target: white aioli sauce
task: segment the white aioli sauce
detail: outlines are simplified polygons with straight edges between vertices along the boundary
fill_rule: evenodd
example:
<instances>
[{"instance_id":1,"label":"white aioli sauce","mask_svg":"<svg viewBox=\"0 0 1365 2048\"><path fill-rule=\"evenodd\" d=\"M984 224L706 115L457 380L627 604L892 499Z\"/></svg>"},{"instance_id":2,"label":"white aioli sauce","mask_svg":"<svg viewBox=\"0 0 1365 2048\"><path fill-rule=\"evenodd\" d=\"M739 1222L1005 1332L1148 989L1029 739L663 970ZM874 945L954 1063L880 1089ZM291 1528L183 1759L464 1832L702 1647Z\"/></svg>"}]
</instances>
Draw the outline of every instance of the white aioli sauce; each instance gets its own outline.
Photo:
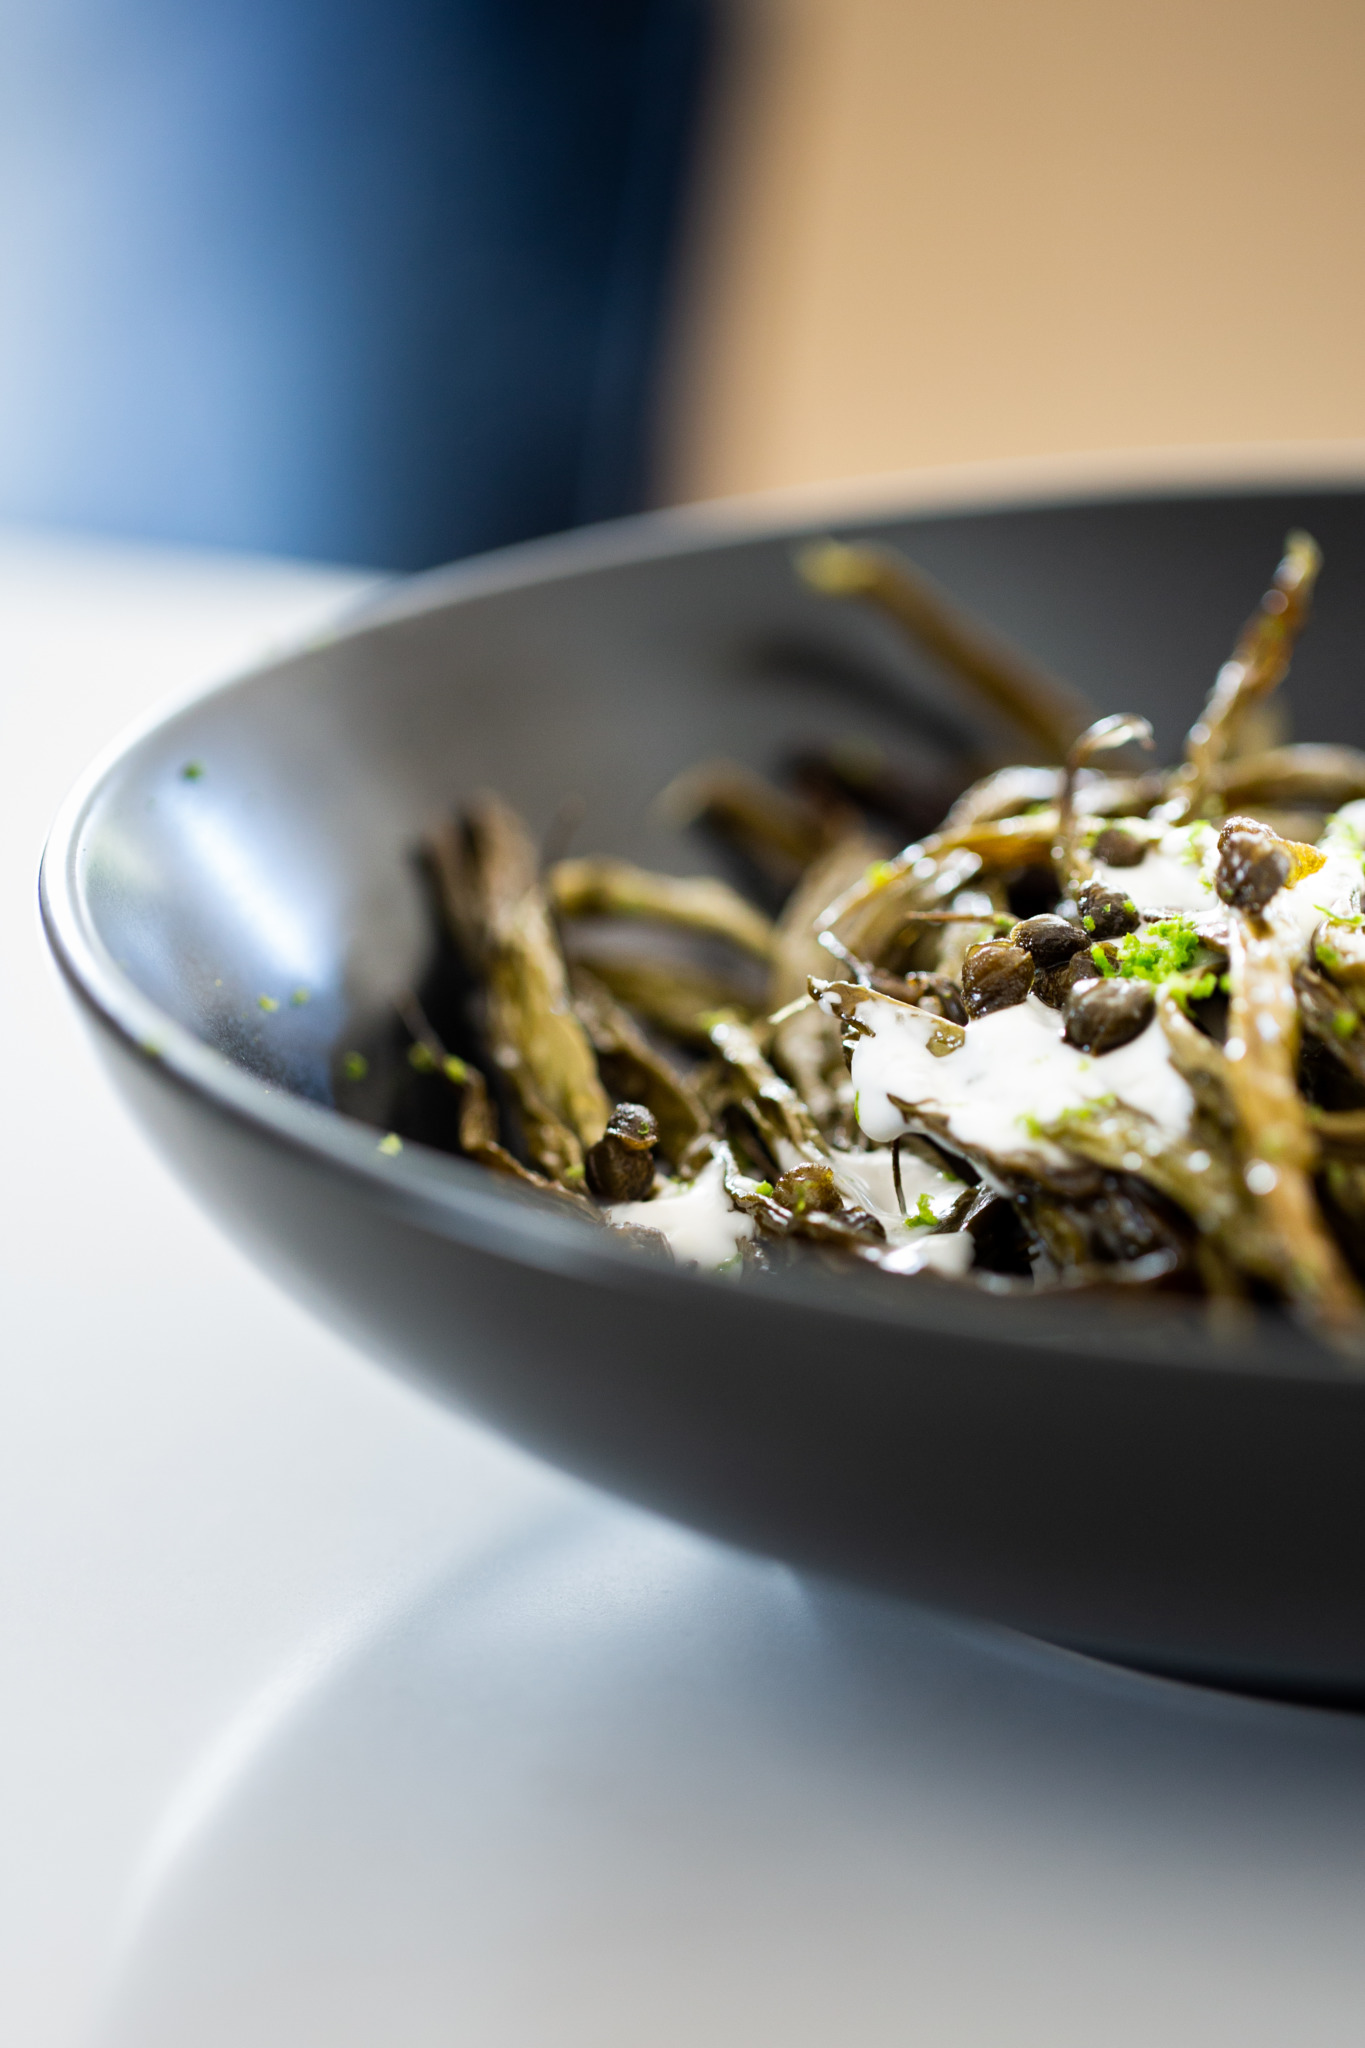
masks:
<instances>
[{"instance_id":1,"label":"white aioli sauce","mask_svg":"<svg viewBox=\"0 0 1365 2048\"><path fill-rule=\"evenodd\" d=\"M609 1205L607 1213L612 1225L633 1224L657 1231L667 1239L677 1264L713 1269L726 1264L737 1253L740 1243L754 1235L754 1220L733 1206L724 1185L724 1160L717 1155L688 1183L664 1183L652 1199Z\"/></svg>"},{"instance_id":2,"label":"white aioli sauce","mask_svg":"<svg viewBox=\"0 0 1365 2048\"><path fill-rule=\"evenodd\" d=\"M1361 837L1365 824L1365 802L1357 801L1331 816L1317 845L1326 858L1323 867L1272 899L1272 910L1283 934L1296 938L1303 952L1324 914L1348 918L1360 912L1365 871L1362 867Z\"/></svg>"},{"instance_id":3,"label":"white aioli sauce","mask_svg":"<svg viewBox=\"0 0 1365 2048\"><path fill-rule=\"evenodd\" d=\"M1213 878L1217 860L1217 829L1205 821L1155 832L1151 822L1137 819L1106 821L1147 842L1150 850L1136 867L1116 867L1100 861L1094 862L1094 878L1105 888L1127 896L1139 910L1203 910L1218 907Z\"/></svg>"},{"instance_id":4,"label":"white aioli sauce","mask_svg":"<svg viewBox=\"0 0 1365 2048\"><path fill-rule=\"evenodd\" d=\"M1155 1020L1137 1039L1102 1056L1085 1055L1062 1041L1062 1017L1030 995L1025 1002L970 1022L957 1049L937 1056L929 1050L929 1039L942 1034L941 1020L916 1009L876 998L857 1006L856 1017L869 1034L858 1037L851 1058L858 1124L873 1141L886 1144L912 1127L909 1119L891 1103L891 1096L942 1116L950 1136L967 1148L996 1156L1056 1163L1065 1156L1058 1147L1032 1132L1067 1113L1115 1100L1149 1119L1159 1144L1185 1134L1194 1109L1192 1093L1171 1062L1164 1032Z\"/></svg>"},{"instance_id":5,"label":"white aioli sauce","mask_svg":"<svg viewBox=\"0 0 1365 2048\"><path fill-rule=\"evenodd\" d=\"M925 1270L960 1279L972 1266L975 1248L974 1240L967 1231L939 1235L917 1234L916 1238L888 1254L881 1264L881 1271L908 1276Z\"/></svg>"},{"instance_id":6,"label":"white aioli sauce","mask_svg":"<svg viewBox=\"0 0 1365 2048\"><path fill-rule=\"evenodd\" d=\"M838 1191L851 1206L860 1206L872 1212L884 1226L890 1244L904 1238L907 1227L922 1232L934 1228L928 1224L904 1224L895 1195L893 1158L889 1149L868 1152L832 1155L831 1162ZM908 1215L914 1218L921 1196L926 1197L937 1218L942 1219L963 1191L963 1183L929 1164L917 1155L908 1151L902 1153L901 1179Z\"/></svg>"},{"instance_id":7,"label":"white aioli sauce","mask_svg":"<svg viewBox=\"0 0 1365 2048\"><path fill-rule=\"evenodd\" d=\"M1206 822L1167 828L1155 836L1148 820L1116 820L1124 829L1149 842L1150 851L1137 867L1120 868L1096 861L1094 878L1106 888L1125 894L1143 913L1161 910L1197 911L1221 908L1213 881L1218 859L1217 828ZM1325 856L1325 866L1274 897L1271 918L1301 957L1322 915L1350 916L1359 913L1362 897L1362 837L1365 833L1365 801L1346 806L1329 820L1318 846Z\"/></svg>"}]
</instances>

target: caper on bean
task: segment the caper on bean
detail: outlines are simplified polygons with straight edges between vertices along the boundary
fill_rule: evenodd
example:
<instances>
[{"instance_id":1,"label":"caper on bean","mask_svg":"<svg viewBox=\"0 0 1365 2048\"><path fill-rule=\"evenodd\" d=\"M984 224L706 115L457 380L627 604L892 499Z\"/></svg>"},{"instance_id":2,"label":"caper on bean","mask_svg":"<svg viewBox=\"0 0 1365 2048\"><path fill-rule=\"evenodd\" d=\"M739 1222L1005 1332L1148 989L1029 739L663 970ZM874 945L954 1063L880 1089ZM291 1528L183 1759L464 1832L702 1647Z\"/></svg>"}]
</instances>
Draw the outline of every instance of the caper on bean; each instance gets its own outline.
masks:
<instances>
[{"instance_id":1,"label":"caper on bean","mask_svg":"<svg viewBox=\"0 0 1365 2048\"><path fill-rule=\"evenodd\" d=\"M1086 980L1073 987L1064 1010L1064 1041L1084 1052L1100 1056L1136 1039L1150 1024L1155 1012L1155 995L1150 983L1122 979Z\"/></svg>"},{"instance_id":2,"label":"caper on bean","mask_svg":"<svg viewBox=\"0 0 1365 2048\"><path fill-rule=\"evenodd\" d=\"M1034 962L1029 952L1022 947L1006 941L986 941L968 953L962 967L962 996L969 1016L975 1018L1021 1003L1028 994L1034 978Z\"/></svg>"},{"instance_id":3,"label":"caper on bean","mask_svg":"<svg viewBox=\"0 0 1365 2048\"><path fill-rule=\"evenodd\" d=\"M1090 939L1118 938L1136 930L1140 921L1140 915L1131 899L1122 892L1106 889L1098 882L1087 882L1078 893L1078 907L1084 934Z\"/></svg>"},{"instance_id":4,"label":"caper on bean","mask_svg":"<svg viewBox=\"0 0 1365 2048\"><path fill-rule=\"evenodd\" d=\"M601 1199L614 1203L643 1200L650 1192L655 1175L654 1148L658 1139L658 1125L651 1111L638 1103L622 1102L612 1112L603 1137L586 1151L584 1162L588 1184Z\"/></svg>"},{"instance_id":5,"label":"caper on bean","mask_svg":"<svg viewBox=\"0 0 1365 2048\"><path fill-rule=\"evenodd\" d=\"M1259 914L1288 879L1292 864L1290 854L1268 827L1250 818L1236 817L1227 820L1218 836L1219 857L1215 875L1216 892L1225 904L1249 914Z\"/></svg>"},{"instance_id":6,"label":"caper on bean","mask_svg":"<svg viewBox=\"0 0 1365 2048\"><path fill-rule=\"evenodd\" d=\"M1044 913L1026 919L1015 925L1008 935L1009 944L1021 947L1031 955L1037 970L1054 969L1069 961L1081 948L1091 944L1091 935L1067 919L1051 913Z\"/></svg>"},{"instance_id":7,"label":"caper on bean","mask_svg":"<svg viewBox=\"0 0 1365 2048\"><path fill-rule=\"evenodd\" d=\"M1118 827L1111 826L1102 831L1097 837L1091 850L1094 858L1109 867L1127 868L1140 866L1148 851L1147 843L1136 835Z\"/></svg>"},{"instance_id":8,"label":"caper on bean","mask_svg":"<svg viewBox=\"0 0 1365 2048\"><path fill-rule=\"evenodd\" d=\"M802 1163L781 1174L773 1186L773 1199L795 1215L809 1211L834 1212L841 1207L841 1198L835 1184L832 1168L824 1163Z\"/></svg>"}]
</instances>

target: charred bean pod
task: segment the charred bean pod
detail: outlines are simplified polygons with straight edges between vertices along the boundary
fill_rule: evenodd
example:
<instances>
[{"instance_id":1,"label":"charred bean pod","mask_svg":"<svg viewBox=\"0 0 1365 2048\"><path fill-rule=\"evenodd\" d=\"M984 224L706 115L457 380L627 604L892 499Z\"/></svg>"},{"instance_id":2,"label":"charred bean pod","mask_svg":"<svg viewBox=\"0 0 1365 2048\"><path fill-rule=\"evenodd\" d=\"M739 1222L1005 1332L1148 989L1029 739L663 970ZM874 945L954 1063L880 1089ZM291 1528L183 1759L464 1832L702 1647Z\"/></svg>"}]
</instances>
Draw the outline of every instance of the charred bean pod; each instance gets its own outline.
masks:
<instances>
[{"instance_id":1,"label":"charred bean pod","mask_svg":"<svg viewBox=\"0 0 1365 2048\"><path fill-rule=\"evenodd\" d=\"M900 1001L929 1010L959 1024L964 1024L969 1020L959 986L949 976L933 974L895 975L874 967L866 977L872 989Z\"/></svg>"},{"instance_id":2,"label":"charred bean pod","mask_svg":"<svg viewBox=\"0 0 1365 2048\"><path fill-rule=\"evenodd\" d=\"M857 1205L833 1211L833 1221L858 1237L875 1241L885 1241L886 1234L884 1224L871 1212Z\"/></svg>"}]
</instances>

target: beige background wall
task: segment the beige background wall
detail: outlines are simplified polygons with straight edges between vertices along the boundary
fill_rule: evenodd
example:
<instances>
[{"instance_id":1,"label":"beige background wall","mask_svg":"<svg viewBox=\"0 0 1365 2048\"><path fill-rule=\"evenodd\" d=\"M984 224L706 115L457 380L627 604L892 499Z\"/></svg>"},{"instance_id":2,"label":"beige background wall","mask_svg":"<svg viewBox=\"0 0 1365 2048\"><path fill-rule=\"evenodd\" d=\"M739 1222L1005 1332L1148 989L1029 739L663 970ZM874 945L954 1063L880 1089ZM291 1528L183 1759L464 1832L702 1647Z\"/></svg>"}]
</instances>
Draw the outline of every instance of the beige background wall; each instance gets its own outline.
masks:
<instances>
[{"instance_id":1,"label":"beige background wall","mask_svg":"<svg viewBox=\"0 0 1365 2048\"><path fill-rule=\"evenodd\" d=\"M739 49L719 108L682 313L664 496L690 498L956 461L1067 450L1365 436L1365 0L1141 0L741 0Z\"/></svg>"}]
</instances>

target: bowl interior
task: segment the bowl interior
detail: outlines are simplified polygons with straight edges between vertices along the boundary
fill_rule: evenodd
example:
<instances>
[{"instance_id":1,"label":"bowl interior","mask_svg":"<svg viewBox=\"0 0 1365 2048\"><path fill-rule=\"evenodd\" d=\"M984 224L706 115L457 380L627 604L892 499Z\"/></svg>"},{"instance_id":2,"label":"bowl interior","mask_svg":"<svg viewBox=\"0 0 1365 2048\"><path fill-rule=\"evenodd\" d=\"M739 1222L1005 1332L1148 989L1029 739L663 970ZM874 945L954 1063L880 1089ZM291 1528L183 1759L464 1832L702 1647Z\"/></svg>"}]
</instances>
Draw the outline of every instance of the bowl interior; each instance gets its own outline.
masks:
<instances>
[{"instance_id":1,"label":"bowl interior","mask_svg":"<svg viewBox=\"0 0 1365 2048\"><path fill-rule=\"evenodd\" d=\"M393 1115L394 991L428 980L435 948L430 903L415 853L424 834L473 788L498 787L544 832L570 799L582 809L575 848L619 853L684 873L715 864L707 842L661 822L651 803L671 777L700 758L721 753L769 771L810 741L861 739L921 769L948 770L962 736L979 732L972 708L875 617L805 593L790 566L796 532L713 539L664 519L522 550L408 585L351 628L190 706L124 752L97 788L80 833L77 885L86 920L107 954L153 1004L252 1075L383 1124ZM986 511L850 527L902 546L961 602L1089 693L1098 711L1132 709L1151 717L1168 758L1269 575L1287 527L1306 524L1326 550L1320 602L1286 695L1297 737L1365 742L1365 495L1333 488ZM355 1047L375 1056L364 1083L340 1084L340 1056Z\"/></svg>"}]
</instances>

